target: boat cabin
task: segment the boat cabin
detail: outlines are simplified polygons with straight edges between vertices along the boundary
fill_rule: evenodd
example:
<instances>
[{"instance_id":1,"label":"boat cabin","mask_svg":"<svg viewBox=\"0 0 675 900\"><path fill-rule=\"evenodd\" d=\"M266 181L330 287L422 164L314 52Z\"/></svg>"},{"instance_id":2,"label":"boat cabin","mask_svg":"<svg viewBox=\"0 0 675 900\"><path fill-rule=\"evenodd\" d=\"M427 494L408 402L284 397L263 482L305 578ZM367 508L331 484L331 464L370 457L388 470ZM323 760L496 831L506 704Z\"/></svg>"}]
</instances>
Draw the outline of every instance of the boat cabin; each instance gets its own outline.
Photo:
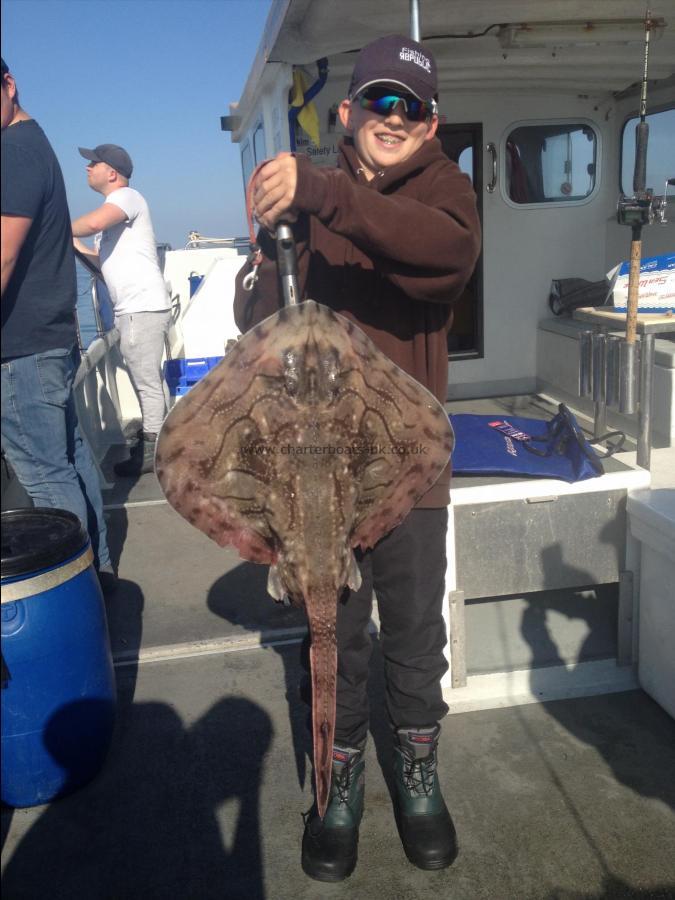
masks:
<instances>
[{"instance_id":1,"label":"boat cabin","mask_svg":"<svg viewBox=\"0 0 675 900\"><path fill-rule=\"evenodd\" d=\"M447 349L451 360L448 399L464 399L545 391L567 400L578 397L578 332L589 326L552 317L548 301L553 279L579 278L598 283L630 253L630 229L616 221L618 195L631 195L645 41L644 6L641 2L517 2L426 0L411 4L405 0L342 0L280 0L274 3L242 96L221 123L240 147L243 185L257 163L285 149L308 155L317 166L334 166L341 127L336 111L347 90L356 54L363 45L387 32L411 34L411 9L422 41L433 51L439 70L439 137L446 153L473 179L483 226L483 250L467 292L458 305ZM662 0L651 6L648 90L649 144L646 185L662 198L675 171L675 2ZM670 447L675 439L672 347L659 340L653 429L655 441ZM671 253L675 245L675 188L670 188L670 201L663 204L665 223L643 229L642 257ZM318 115L319 135L308 135L297 116L305 99ZM591 400L580 404L590 412Z\"/></svg>"},{"instance_id":2,"label":"boat cabin","mask_svg":"<svg viewBox=\"0 0 675 900\"><path fill-rule=\"evenodd\" d=\"M657 334L642 338L641 402L610 406L605 391L604 341L622 336L627 316L610 313L610 326L591 324L578 315L554 316L549 301L553 280L582 279L588 284L590 308L612 303L612 287L607 275L629 256L632 230L617 220L619 196L632 197L645 51L645 9L641 2L513 2L437 0L343 0L279 0L273 3L259 49L241 97L220 124L241 149L242 189L257 164L283 150L307 155L316 166L335 166L342 129L337 115L359 48L385 33L410 34L433 50L439 71L439 137L445 152L473 179L483 228L483 250L465 295L459 300L449 341L448 411L518 413L518 396L571 405L598 436L610 422L638 439L638 467L608 463L603 478L565 487L531 479L454 479L452 491L447 574L450 673L446 683L454 711L574 693L624 689L630 685L630 663L636 661L639 557L626 516L627 492L649 486L649 448L675 446L675 321L666 316ZM650 7L646 121L650 124L645 184L653 192L651 223L642 230L642 258L672 254L675 247L675 190L668 183L675 173L675 3L663 0ZM548 654L546 628L531 643L523 639L529 599L543 591L582 590L605 583L615 590L575 610L569 594L560 606L561 617L551 632L558 647L573 645L582 652ZM605 635L609 642L583 645L583 627ZM584 363L591 346L595 361L592 387ZM311 111L316 125L301 116L303 108ZM490 566L477 548L489 547Z\"/></svg>"}]
</instances>

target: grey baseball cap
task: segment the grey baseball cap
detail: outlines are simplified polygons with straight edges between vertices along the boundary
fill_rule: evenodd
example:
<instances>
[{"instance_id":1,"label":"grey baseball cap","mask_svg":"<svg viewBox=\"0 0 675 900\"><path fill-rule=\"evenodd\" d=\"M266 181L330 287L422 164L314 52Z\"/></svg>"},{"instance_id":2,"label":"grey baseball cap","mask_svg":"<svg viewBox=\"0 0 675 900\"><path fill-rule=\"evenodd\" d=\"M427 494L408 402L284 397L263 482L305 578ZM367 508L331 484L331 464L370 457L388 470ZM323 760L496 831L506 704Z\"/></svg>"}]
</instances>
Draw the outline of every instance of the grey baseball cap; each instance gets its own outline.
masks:
<instances>
[{"instance_id":1,"label":"grey baseball cap","mask_svg":"<svg viewBox=\"0 0 675 900\"><path fill-rule=\"evenodd\" d=\"M101 144L92 149L88 149L80 147L78 149L81 156L93 162L102 162L114 169L121 175L129 180L133 171L133 164L129 155L125 149L117 145L111 144Z\"/></svg>"}]
</instances>

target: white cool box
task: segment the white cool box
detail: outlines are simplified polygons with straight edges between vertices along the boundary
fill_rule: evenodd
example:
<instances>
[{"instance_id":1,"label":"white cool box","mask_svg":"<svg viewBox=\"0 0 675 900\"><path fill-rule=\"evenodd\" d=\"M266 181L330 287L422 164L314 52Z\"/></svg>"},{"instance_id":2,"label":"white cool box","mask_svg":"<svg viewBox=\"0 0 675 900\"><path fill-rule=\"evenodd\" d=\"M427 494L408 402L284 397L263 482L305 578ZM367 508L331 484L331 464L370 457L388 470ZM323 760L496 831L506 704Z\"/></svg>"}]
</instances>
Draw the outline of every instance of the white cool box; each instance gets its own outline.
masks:
<instances>
[{"instance_id":1,"label":"white cool box","mask_svg":"<svg viewBox=\"0 0 675 900\"><path fill-rule=\"evenodd\" d=\"M640 587L639 639L639 666L638 675L641 686L675 719L675 489L657 489L633 492L627 502L631 533L642 545Z\"/></svg>"}]
</instances>

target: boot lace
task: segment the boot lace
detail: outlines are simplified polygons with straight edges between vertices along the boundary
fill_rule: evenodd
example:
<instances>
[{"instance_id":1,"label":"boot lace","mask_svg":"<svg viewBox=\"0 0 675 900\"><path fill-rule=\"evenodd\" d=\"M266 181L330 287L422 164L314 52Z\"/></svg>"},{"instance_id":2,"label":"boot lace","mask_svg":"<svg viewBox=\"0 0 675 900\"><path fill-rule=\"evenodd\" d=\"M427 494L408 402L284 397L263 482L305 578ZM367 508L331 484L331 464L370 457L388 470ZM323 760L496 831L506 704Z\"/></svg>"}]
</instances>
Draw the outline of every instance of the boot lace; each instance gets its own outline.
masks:
<instances>
[{"instance_id":1,"label":"boot lace","mask_svg":"<svg viewBox=\"0 0 675 900\"><path fill-rule=\"evenodd\" d=\"M436 754L432 754L426 758L412 760L404 755L404 763L403 778L407 790L416 794L422 794L429 796L432 792L434 784L436 769Z\"/></svg>"},{"instance_id":2,"label":"boot lace","mask_svg":"<svg viewBox=\"0 0 675 900\"><path fill-rule=\"evenodd\" d=\"M348 800L349 791L351 783L352 769L351 765L347 764L341 773L337 774L333 771L332 782L335 796L340 803L346 803Z\"/></svg>"}]
</instances>

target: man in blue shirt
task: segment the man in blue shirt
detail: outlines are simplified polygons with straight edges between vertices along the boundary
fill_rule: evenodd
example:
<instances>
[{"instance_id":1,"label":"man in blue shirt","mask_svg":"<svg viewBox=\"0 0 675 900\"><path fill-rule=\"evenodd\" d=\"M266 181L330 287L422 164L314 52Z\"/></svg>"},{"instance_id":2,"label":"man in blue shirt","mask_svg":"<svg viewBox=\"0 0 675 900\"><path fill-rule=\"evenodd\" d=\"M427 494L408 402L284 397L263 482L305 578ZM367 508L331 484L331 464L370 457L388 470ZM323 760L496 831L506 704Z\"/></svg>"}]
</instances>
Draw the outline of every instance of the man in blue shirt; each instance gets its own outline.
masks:
<instances>
[{"instance_id":1,"label":"man in blue shirt","mask_svg":"<svg viewBox=\"0 0 675 900\"><path fill-rule=\"evenodd\" d=\"M79 359L75 312L77 291L70 219L62 174L53 150L40 126L21 108L15 81L3 59L1 63L2 221L1 272L2 318L2 447L21 484L37 506L61 508L74 512L88 529L102 586L108 589L116 584L107 544L100 484L92 454L79 429L72 384Z\"/></svg>"}]
</instances>

